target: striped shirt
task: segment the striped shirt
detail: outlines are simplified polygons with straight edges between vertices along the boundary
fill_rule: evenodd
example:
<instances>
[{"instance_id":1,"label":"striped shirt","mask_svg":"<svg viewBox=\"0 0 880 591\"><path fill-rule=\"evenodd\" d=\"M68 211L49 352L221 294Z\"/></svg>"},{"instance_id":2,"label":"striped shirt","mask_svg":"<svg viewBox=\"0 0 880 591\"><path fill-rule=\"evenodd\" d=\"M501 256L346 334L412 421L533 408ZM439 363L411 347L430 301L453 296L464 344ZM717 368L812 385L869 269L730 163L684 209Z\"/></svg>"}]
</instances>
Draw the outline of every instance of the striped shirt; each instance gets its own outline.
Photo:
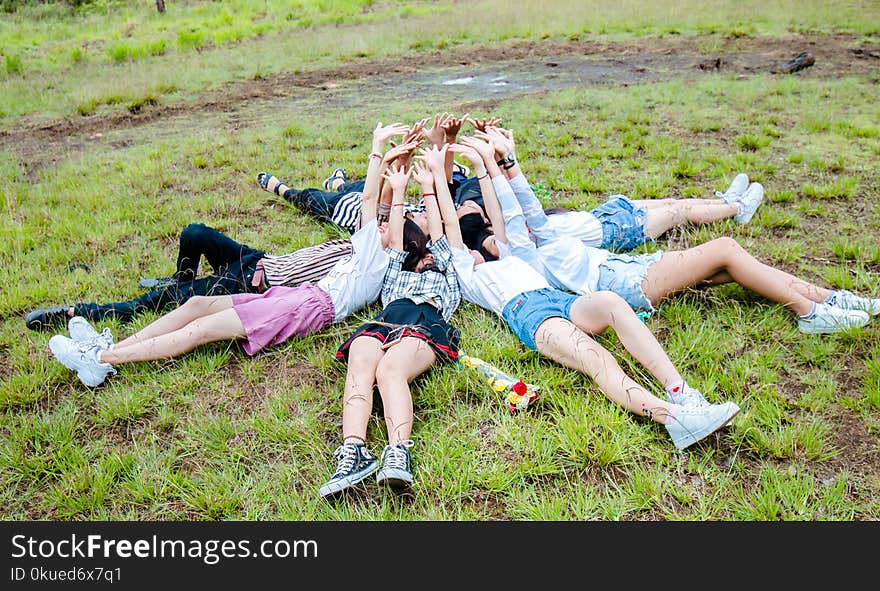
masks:
<instances>
[{"instance_id":1,"label":"striped shirt","mask_svg":"<svg viewBox=\"0 0 880 591\"><path fill-rule=\"evenodd\" d=\"M331 218L333 223L353 233L359 229L361 220L361 214L362 192L352 192L344 195L336 202Z\"/></svg>"},{"instance_id":2,"label":"striped shirt","mask_svg":"<svg viewBox=\"0 0 880 591\"><path fill-rule=\"evenodd\" d=\"M337 239L301 249L282 255L266 255L261 259L265 273L266 282L270 286L282 286L295 287L308 281L316 283L327 275L337 262L347 256L351 255L353 250L351 240Z\"/></svg>"},{"instance_id":3,"label":"striped shirt","mask_svg":"<svg viewBox=\"0 0 880 591\"><path fill-rule=\"evenodd\" d=\"M429 244L428 248L434 257L434 265L437 270L427 270L420 273L401 270L408 253L391 248L385 249L390 258L381 293L383 307L400 298L410 299L417 304L432 301L447 322L461 301L461 294L455 269L452 265L452 252L444 235L437 241Z\"/></svg>"}]
</instances>

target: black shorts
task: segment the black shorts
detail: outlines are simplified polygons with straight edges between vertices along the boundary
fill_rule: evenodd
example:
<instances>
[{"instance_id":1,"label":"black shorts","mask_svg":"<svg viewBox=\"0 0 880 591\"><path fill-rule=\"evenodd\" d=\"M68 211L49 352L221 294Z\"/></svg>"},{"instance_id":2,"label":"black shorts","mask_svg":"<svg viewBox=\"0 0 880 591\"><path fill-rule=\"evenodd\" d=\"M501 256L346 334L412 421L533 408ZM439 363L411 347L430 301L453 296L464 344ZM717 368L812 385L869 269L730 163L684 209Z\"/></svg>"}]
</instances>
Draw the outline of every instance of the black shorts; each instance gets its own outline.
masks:
<instances>
[{"instance_id":1,"label":"black shorts","mask_svg":"<svg viewBox=\"0 0 880 591\"><path fill-rule=\"evenodd\" d=\"M408 299L399 299L390 303L370 322L359 327L355 333L340 346L336 353L336 359L342 362L347 362L349 349L353 341L360 336L367 336L375 338L389 346L403 337L416 337L428 343L434 351L439 363L449 363L457 361L460 339L460 331L444 320L435 306L427 303L417 304Z\"/></svg>"}]
</instances>

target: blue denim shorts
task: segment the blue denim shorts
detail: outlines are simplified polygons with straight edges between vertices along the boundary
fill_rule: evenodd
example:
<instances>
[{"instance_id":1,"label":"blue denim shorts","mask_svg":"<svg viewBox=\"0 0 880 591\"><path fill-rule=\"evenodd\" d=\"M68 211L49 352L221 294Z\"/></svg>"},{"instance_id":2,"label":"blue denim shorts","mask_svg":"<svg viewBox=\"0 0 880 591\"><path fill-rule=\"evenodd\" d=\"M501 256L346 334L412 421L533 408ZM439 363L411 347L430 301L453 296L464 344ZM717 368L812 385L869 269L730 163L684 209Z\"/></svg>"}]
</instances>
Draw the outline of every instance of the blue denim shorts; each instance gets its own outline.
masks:
<instances>
[{"instance_id":1,"label":"blue denim shorts","mask_svg":"<svg viewBox=\"0 0 880 591\"><path fill-rule=\"evenodd\" d=\"M570 309L573 303L577 300L578 296L552 288L542 288L522 293L510 300L505 306L502 312L502 317L516 336L528 347L533 350L537 350L534 338L540 324L551 317L561 317L570 320Z\"/></svg>"},{"instance_id":2,"label":"blue denim shorts","mask_svg":"<svg viewBox=\"0 0 880 591\"><path fill-rule=\"evenodd\" d=\"M601 248L621 252L631 250L651 240L646 234L647 213L646 209L635 205L631 200L622 195L612 195L605 203L591 210L591 212L601 223L603 235Z\"/></svg>"},{"instance_id":3,"label":"blue denim shorts","mask_svg":"<svg viewBox=\"0 0 880 591\"><path fill-rule=\"evenodd\" d=\"M617 254L610 254L607 260L599 266L599 276L596 291L602 290L613 291L619 295L637 312L643 317L649 316L655 309L644 293L641 286L649 266L659 260L662 255L662 250L651 253L635 255Z\"/></svg>"}]
</instances>

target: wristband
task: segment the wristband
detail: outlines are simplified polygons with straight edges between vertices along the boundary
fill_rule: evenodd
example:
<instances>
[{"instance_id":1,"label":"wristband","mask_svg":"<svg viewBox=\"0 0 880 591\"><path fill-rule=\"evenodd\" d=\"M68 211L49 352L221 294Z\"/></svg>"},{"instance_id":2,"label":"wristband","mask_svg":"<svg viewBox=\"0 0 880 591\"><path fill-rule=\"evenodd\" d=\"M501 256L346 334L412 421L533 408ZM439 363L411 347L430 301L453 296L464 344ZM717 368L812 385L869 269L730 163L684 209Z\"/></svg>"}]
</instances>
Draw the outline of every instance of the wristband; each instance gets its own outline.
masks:
<instances>
[{"instance_id":1,"label":"wristband","mask_svg":"<svg viewBox=\"0 0 880 591\"><path fill-rule=\"evenodd\" d=\"M478 181L483 179L489 176L488 170L484 175L480 176L477 176L476 178Z\"/></svg>"},{"instance_id":2,"label":"wristband","mask_svg":"<svg viewBox=\"0 0 880 591\"><path fill-rule=\"evenodd\" d=\"M391 204L390 207L404 207L405 205L405 203L393 203L395 204Z\"/></svg>"},{"instance_id":3,"label":"wristband","mask_svg":"<svg viewBox=\"0 0 880 591\"><path fill-rule=\"evenodd\" d=\"M370 158L377 158L381 160L383 157L383 155L379 153L375 152L374 152L370 154Z\"/></svg>"},{"instance_id":4,"label":"wristband","mask_svg":"<svg viewBox=\"0 0 880 591\"><path fill-rule=\"evenodd\" d=\"M422 197L434 196L437 194L433 193L422 193Z\"/></svg>"}]
</instances>

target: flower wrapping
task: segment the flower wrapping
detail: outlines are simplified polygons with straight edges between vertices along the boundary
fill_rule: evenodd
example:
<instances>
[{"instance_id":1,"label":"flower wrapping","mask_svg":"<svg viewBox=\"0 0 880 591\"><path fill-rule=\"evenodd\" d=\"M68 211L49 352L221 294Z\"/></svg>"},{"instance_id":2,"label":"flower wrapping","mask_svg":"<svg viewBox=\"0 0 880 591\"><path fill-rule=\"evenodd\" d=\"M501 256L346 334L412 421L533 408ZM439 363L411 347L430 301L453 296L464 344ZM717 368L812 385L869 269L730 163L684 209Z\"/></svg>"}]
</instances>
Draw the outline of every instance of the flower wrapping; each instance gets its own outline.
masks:
<instances>
[{"instance_id":1,"label":"flower wrapping","mask_svg":"<svg viewBox=\"0 0 880 591\"><path fill-rule=\"evenodd\" d=\"M525 409L538 398L539 387L514 378L482 359L467 354L463 351L459 351L458 359L460 366L476 370L477 373L492 390L499 393L506 392L509 411L513 413Z\"/></svg>"}]
</instances>

